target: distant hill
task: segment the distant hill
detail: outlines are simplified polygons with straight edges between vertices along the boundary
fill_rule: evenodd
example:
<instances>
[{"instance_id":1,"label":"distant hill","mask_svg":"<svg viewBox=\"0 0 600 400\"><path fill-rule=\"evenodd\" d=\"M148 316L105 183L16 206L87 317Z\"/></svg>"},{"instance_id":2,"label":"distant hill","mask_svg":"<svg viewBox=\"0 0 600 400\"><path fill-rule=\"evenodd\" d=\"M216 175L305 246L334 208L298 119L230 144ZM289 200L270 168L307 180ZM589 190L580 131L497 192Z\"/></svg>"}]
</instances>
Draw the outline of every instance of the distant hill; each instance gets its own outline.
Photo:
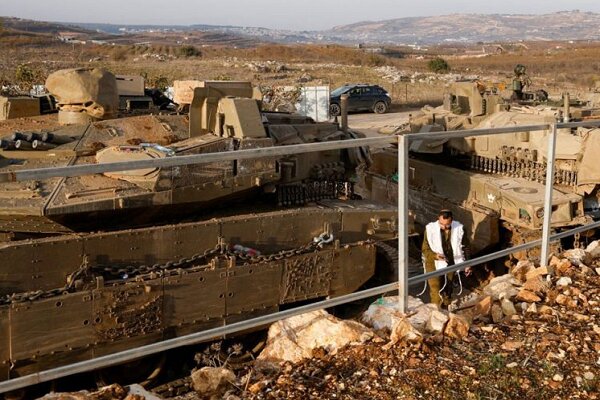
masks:
<instances>
[{"instance_id":1,"label":"distant hill","mask_svg":"<svg viewBox=\"0 0 600 400\"><path fill-rule=\"evenodd\" d=\"M0 18L5 29L19 32L48 34L60 31L80 32L90 37L100 38L123 44L150 40L155 42L161 34L167 42L183 43L189 40L196 44L205 44L247 47L267 42L289 43L392 44L396 45L409 44L473 43L480 42L593 40L600 40L600 14L574 10L541 15L519 14L457 14L438 16L403 18L379 21L364 21L320 31L294 31L242 26L224 26L200 24L186 26L182 25L123 25L92 23L73 23L65 24L25 20L14 18Z\"/></svg>"},{"instance_id":2,"label":"distant hill","mask_svg":"<svg viewBox=\"0 0 600 400\"><path fill-rule=\"evenodd\" d=\"M247 47L254 46L265 41L256 38L260 35L250 36L237 33L235 27L221 29L212 25L209 30L201 26L153 25L122 25L95 23L62 23L39 21L8 17L0 17L0 42L4 41L22 45L35 44L42 45L55 41L60 33L84 41L90 40L118 44L128 45L138 43L149 43L163 45L179 45L184 44Z\"/></svg>"},{"instance_id":3,"label":"distant hill","mask_svg":"<svg viewBox=\"0 0 600 400\"><path fill-rule=\"evenodd\" d=\"M40 21L9 17L0 17L0 23L3 29L26 33L45 34L54 34L67 31L77 33L86 34L95 33L76 25L59 23Z\"/></svg>"},{"instance_id":4,"label":"distant hill","mask_svg":"<svg viewBox=\"0 0 600 400\"><path fill-rule=\"evenodd\" d=\"M361 22L337 27L322 33L327 37L356 42L404 43L426 43L496 41L510 41L523 40L532 41L561 40L600 40L600 14L596 13L575 11L566 11L542 15L482 14L456 14L440 16L403 18L390 20Z\"/></svg>"},{"instance_id":5,"label":"distant hill","mask_svg":"<svg viewBox=\"0 0 600 400\"><path fill-rule=\"evenodd\" d=\"M600 14L574 10L541 15L521 14L457 14L438 16L403 18L379 21L364 21L320 31L296 31L271 29L258 27L222 26L200 24L188 26L176 26L138 25L120 26L105 24L77 24L88 29L100 30L105 32L116 33L123 27L135 30L162 29L215 32L266 41L284 43L335 43L348 44L352 43L387 44L439 44L447 42L459 42L468 43L527 40L525 41L568 40L600 40Z\"/></svg>"}]
</instances>

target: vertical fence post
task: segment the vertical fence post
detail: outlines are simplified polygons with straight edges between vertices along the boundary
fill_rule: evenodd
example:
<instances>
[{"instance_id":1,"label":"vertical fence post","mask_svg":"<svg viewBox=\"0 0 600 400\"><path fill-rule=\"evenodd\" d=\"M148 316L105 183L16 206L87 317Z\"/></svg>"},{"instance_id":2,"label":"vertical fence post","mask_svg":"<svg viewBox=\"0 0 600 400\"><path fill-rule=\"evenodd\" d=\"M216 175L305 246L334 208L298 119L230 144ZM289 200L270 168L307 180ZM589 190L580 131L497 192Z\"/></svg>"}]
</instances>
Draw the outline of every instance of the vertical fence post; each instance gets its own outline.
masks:
<instances>
[{"instance_id":1,"label":"vertical fence post","mask_svg":"<svg viewBox=\"0 0 600 400\"><path fill-rule=\"evenodd\" d=\"M408 294L408 267L409 263L408 244L409 231L408 228L408 175L408 159L409 139L403 135L398 135L398 180L397 184L398 208L398 285L399 310L403 312L407 312Z\"/></svg>"},{"instance_id":2,"label":"vertical fence post","mask_svg":"<svg viewBox=\"0 0 600 400\"><path fill-rule=\"evenodd\" d=\"M546 172L546 181L544 203L544 215L542 237L542 244L540 266L547 266L550 249L550 243L549 243L551 224L552 210L552 199L554 180L556 143L557 133L557 126L555 122L551 127L548 137L547 165Z\"/></svg>"}]
</instances>

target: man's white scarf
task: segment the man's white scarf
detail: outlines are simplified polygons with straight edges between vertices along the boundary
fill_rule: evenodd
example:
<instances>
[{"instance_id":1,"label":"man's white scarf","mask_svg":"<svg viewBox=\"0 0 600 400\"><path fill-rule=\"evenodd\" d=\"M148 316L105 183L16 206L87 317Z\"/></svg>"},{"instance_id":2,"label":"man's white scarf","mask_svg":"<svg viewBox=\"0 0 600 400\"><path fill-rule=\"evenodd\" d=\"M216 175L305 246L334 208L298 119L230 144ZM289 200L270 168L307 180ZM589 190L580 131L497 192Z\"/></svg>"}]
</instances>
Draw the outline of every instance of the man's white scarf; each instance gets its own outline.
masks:
<instances>
[{"instance_id":1,"label":"man's white scarf","mask_svg":"<svg viewBox=\"0 0 600 400\"><path fill-rule=\"evenodd\" d=\"M462 243L464 233L464 229L462 224L454 220L451 225L451 236L450 240L453 251L455 265L465 261ZM439 221L429 223L426 227L426 236L430 247L432 251L438 254L443 254L442 237L441 229ZM448 267L446 260L435 260L435 266L437 270Z\"/></svg>"}]
</instances>

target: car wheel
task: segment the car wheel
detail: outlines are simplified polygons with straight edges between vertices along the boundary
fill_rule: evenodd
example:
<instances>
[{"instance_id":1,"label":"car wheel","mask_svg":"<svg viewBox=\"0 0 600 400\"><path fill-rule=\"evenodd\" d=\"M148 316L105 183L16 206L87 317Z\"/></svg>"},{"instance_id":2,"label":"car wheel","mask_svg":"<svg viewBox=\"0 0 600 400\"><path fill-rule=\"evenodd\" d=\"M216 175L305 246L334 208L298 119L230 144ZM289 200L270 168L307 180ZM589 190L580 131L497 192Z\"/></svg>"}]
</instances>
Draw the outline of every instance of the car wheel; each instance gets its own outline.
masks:
<instances>
[{"instance_id":1,"label":"car wheel","mask_svg":"<svg viewBox=\"0 0 600 400\"><path fill-rule=\"evenodd\" d=\"M336 103L331 103L329 109L330 114L332 117L339 116L341 113L341 106Z\"/></svg>"},{"instance_id":2,"label":"car wheel","mask_svg":"<svg viewBox=\"0 0 600 400\"><path fill-rule=\"evenodd\" d=\"M379 102L377 102L374 106L373 111L378 114L383 114L387 112L388 107L386 103L381 101Z\"/></svg>"}]
</instances>

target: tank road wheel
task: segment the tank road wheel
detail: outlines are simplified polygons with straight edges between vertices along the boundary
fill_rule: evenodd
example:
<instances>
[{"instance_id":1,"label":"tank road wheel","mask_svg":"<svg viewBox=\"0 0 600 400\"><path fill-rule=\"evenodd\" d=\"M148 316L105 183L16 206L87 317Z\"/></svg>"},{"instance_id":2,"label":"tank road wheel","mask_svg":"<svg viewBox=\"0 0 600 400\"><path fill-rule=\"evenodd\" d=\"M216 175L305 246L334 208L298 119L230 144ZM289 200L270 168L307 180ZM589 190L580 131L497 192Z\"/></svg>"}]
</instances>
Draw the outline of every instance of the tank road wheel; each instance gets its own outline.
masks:
<instances>
[{"instance_id":1,"label":"tank road wheel","mask_svg":"<svg viewBox=\"0 0 600 400\"><path fill-rule=\"evenodd\" d=\"M160 354L146 357L119 365L105 368L95 372L95 377L96 383L99 388L115 383L126 385L137 383L144 387L150 384L160 376L166 361L166 353Z\"/></svg>"},{"instance_id":2,"label":"tank road wheel","mask_svg":"<svg viewBox=\"0 0 600 400\"><path fill-rule=\"evenodd\" d=\"M387 112L388 108L388 107L386 103L382 101L378 101L380 102L375 103L373 110L376 114L383 114Z\"/></svg>"},{"instance_id":3,"label":"tank road wheel","mask_svg":"<svg viewBox=\"0 0 600 400\"><path fill-rule=\"evenodd\" d=\"M341 108L339 104L335 103L331 103L329 108L330 116L333 117L341 115Z\"/></svg>"}]
</instances>

